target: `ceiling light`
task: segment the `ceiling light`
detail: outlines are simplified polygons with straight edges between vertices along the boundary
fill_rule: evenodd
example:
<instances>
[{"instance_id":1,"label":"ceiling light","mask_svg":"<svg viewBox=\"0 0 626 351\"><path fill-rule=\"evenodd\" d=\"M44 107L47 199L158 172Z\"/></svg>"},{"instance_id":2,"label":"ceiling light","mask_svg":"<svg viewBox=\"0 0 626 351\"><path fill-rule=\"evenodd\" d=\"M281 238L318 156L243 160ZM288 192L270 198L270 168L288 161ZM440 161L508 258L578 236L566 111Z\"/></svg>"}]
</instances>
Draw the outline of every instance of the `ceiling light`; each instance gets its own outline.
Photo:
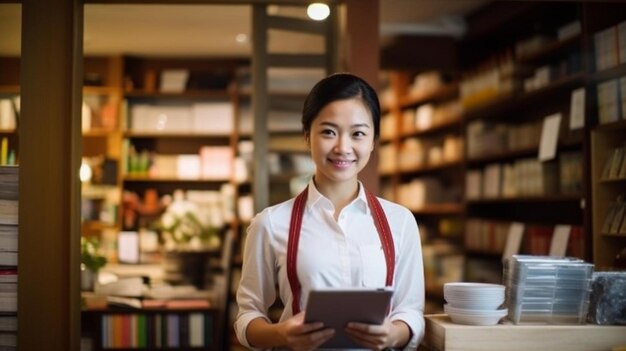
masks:
<instances>
[{"instance_id":1,"label":"ceiling light","mask_svg":"<svg viewBox=\"0 0 626 351\"><path fill-rule=\"evenodd\" d=\"M248 38L246 34L242 33L238 34L237 34L235 39L237 43L238 43L242 44L247 42Z\"/></svg>"},{"instance_id":2,"label":"ceiling light","mask_svg":"<svg viewBox=\"0 0 626 351\"><path fill-rule=\"evenodd\" d=\"M329 15L330 13L330 9L327 4L319 3L311 3L307 8L307 15L312 19L317 21L321 21L326 19Z\"/></svg>"}]
</instances>

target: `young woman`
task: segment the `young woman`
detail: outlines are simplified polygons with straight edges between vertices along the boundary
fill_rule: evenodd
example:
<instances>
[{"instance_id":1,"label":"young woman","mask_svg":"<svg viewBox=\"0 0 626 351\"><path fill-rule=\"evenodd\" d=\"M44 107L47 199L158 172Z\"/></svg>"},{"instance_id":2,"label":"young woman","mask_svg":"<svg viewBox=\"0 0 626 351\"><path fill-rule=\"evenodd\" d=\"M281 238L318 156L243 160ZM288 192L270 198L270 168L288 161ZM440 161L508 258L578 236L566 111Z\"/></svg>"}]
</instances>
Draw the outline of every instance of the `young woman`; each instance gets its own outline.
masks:
<instances>
[{"instance_id":1,"label":"young woman","mask_svg":"<svg viewBox=\"0 0 626 351\"><path fill-rule=\"evenodd\" d=\"M418 228L413 214L402 206L376 197L369 193L357 179L357 175L367 164L380 132L380 106L375 92L362 78L343 73L324 78L313 87L304 104L302 120L304 137L316 167L315 173L307 188L298 197L265 209L254 218L249 228L244 250L242 276L237 294L239 311L235 327L238 338L243 345L256 349L283 348L295 350L316 350L336 332L318 323L304 324L304 311L309 290L333 287L383 287L390 284L394 290L389 315L382 325L349 323L344 331L362 348L374 350L393 348L414 350L424 334L424 284L422 255ZM275 302L277 287L279 296L285 307L278 323L272 323L267 315L268 308Z\"/></svg>"}]
</instances>

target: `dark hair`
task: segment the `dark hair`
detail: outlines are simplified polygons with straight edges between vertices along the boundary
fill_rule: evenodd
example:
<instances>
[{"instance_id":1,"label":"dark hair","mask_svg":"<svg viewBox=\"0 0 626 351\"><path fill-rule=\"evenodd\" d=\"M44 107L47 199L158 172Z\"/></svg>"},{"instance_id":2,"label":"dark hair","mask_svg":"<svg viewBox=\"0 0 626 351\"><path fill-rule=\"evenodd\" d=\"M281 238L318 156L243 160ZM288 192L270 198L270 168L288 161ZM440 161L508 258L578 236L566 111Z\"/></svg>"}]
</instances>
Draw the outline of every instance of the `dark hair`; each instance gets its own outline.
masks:
<instances>
[{"instance_id":1,"label":"dark hair","mask_svg":"<svg viewBox=\"0 0 626 351\"><path fill-rule=\"evenodd\" d=\"M378 98L374 89L363 79L348 73L337 73L329 76L318 82L311 90L304 103L302 117L302 127L305 134L309 132L313 121L325 106L335 101L356 98L361 98L370 111L374 126L374 139L378 139L380 132L380 107Z\"/></svg>"}]
</instances>

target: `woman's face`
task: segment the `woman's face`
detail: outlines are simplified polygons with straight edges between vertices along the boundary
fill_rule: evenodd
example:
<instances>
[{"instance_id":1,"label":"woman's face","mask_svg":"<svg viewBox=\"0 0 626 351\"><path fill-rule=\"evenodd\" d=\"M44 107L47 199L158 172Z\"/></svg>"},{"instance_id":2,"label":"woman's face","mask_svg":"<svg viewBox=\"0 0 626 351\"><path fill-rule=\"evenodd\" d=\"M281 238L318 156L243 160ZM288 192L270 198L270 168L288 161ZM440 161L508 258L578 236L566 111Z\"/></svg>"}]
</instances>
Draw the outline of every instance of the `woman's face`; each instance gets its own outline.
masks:
<instances>
[{"instance_id":1,"label":"woman's face","mask_svg":"<svg viewBox=\"0 0 626 351\"><path fill-rule=\"evenodd\" d=\"M348 181L356 181L358 173L366 166L374 147L374 129L372 116L369 110L360 98L334 101L324 107L313 121L307 140L311 151L311 155L316 167L315 179L317 183L340 183Z\"/></svg>"}]
</instances>

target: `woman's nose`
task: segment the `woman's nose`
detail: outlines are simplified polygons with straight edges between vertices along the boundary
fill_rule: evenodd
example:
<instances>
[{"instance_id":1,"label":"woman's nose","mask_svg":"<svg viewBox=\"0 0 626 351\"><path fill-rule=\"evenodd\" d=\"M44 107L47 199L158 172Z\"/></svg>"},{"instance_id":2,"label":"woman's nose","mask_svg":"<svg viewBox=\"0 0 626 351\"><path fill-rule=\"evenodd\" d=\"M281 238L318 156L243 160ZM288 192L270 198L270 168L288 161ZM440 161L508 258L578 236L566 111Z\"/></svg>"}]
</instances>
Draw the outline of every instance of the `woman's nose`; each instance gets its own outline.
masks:
<instances>
[{"instance_id":1,"label":"woman's nose","mask_svg":"<svg viewBox=\"0 0 626 351\"><path fill-rule=\"evenodd\" d=\"M349 137L345 136L339 136L337 139L335 146L335 152L344 154L345 153L349 153L351 150L351 141Z\"/></svg>"}]
</instances>

